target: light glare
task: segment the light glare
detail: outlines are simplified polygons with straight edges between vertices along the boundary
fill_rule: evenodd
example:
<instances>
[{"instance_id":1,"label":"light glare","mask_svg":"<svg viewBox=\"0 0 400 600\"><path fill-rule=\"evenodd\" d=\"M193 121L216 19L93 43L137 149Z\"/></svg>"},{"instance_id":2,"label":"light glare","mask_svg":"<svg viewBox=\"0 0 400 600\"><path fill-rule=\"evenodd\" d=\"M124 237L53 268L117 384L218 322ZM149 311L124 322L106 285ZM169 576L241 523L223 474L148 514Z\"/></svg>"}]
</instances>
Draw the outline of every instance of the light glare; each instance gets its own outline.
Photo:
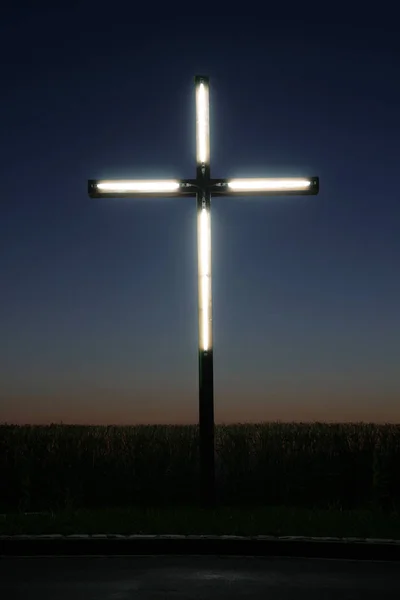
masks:
<instances>
[{"instance_id":1,"label":"light glare","mask_svg":"<svg viewBox=\"0 0 400 600\"><path fill-rule=\"evenodd\" d=\"M208 89L204 83L200 83L197 90L196 106L197 118L197 162L200 164L207 164L209 161L209 98Z\"/></svg>"},{"instance_id":2,"label":"light glare","mask_svg":"<svg viewBox=\"0 0 400 600\"><path fill-rule=\"evenodd\" d=\"M178 190L180 185L179 182L172 180L167 180L163 181L159 180L151 181L153 180L129 180L125 181L108 181L97 183L97 189L101 191L108 192L124 193L127 192L166 192Z\"/></svg>"},{"instance_id":3,"label":"light glare","mask_svg":"<svg viewBox=\"0 0 400 600\"><path fill-rule=\"evenodd\" d=\"M308 179L281 178L279 179L254 179L232 180L227 184L229 188L235 191L274 191L297 190L303 190L309 188L312 182Z\"/></svg>"}]
</instances>

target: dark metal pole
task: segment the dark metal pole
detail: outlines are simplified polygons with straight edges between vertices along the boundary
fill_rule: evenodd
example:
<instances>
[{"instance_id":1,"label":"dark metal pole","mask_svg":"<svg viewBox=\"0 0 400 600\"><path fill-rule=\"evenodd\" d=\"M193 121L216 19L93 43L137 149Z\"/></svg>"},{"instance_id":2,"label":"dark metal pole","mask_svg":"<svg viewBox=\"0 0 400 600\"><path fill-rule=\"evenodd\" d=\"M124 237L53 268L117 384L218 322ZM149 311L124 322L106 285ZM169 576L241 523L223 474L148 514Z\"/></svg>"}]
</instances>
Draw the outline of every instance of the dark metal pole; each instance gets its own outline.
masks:
<instances>
[{"instance_id":1,"label":"dark metal pole","mask_svg":"<svg viewBox=\"0 0 400 600\"><path fill-rule=\"evenodd\" d=\"M210 179L209 116L209 82L208 77L197 76L195 79L196 89L200 90L204 85L202 101L200 95L196 96L196 128L197 152L196 185L198 190L197 195L198 272L199 298L199 443L200 465L200 480L202 503L204 507L212 507L216 504L215 481L214 426L213 368L212 310L211 267L211 194L209 189Z\"/></svg>"},{"instance_id":2,"label":"dark metal pole","mask_svg":"<svg viewBox=\"0 0 400 600\"><path fill-rule=\"evenodd\" d=\"M213 394L213 355L212 350L208 352L200 350L199 353L199 418L200 440L200 459L201 477L202 503L204 507L211 507L215 506L216 499L215 494L215 471L214 448L214 417Z\"/></svg>"},{"instance_id":3,"label":"dark metal pole","mask_svg":"<svg viewBox=\"0 0 400 600\"><path fill-rule=\"evenodd\" d=\"M202 498L202 505L207 508L215 506L216 501L215 480L214 429L213 364L212 325L211 268L211 230L207 238L205 224L200 222L206 210L207 224L210 228L211 193L203 187L197 195L198 243L199 302L199 439L200 461L200 482ZM208 273L209 281L205 283L201 275L204 268L201 261L206 259L206 254L209 260ZM207 286L208 293L202 290L202 284ZM198 182L203 179L198 172ZM207 306L203 305L207 300ZM207 339L205 344L205 335Z\"/></svg>"}]
</instances>

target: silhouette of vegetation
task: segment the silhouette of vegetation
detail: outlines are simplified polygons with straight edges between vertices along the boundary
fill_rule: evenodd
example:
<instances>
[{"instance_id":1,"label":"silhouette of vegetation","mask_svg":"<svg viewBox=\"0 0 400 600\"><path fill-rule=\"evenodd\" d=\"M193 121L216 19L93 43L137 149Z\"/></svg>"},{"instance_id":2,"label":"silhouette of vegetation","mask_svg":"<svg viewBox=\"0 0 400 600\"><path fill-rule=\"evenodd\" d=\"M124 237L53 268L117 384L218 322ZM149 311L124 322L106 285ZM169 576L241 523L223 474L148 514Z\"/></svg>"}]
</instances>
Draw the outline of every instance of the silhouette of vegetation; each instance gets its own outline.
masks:
<instances>
[{"instance_id":1,"label":"silhouette of vegetation","mask_svg":"<svg viewBox=\"0 0 400 600\"><path fill-rule=\"evenodd\" d=\"M53 424L49 426L20 426L0 424L0 512L129 507L196 506L199 501L198 426L81 426ZM215 435L218 504L225 506L277 506L348 510L375 508L390 512L400 509L400 425L300 423L263 423L259 424L217 425Z\"/></svg>"}]
</instances>

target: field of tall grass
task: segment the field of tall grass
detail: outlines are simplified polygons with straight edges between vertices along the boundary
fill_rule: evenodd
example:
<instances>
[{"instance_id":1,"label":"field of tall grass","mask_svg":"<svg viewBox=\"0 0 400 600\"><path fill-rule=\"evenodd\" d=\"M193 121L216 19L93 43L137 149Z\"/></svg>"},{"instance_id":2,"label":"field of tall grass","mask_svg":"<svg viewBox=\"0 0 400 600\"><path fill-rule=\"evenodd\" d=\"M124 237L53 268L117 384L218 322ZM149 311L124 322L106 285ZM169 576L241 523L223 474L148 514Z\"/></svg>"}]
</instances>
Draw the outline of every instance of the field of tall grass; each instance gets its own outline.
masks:
<instances>
[{"instance_id":1,"label":"field of tall grass","mask_svg":"<svg viewBox=\"0 0 400 600\"><path fill-rule=\"evenodd\" d=\"M76 426L72 425L24 426L0 424L0 512L58 510L62 508L93 508L134 506L197 505L199 499L198 426ZM360 508L400 509L400 425L299 423L216 425L216 462L218 503L227 506L278 506L355 509Z\"/></svg>"}]
</instances>

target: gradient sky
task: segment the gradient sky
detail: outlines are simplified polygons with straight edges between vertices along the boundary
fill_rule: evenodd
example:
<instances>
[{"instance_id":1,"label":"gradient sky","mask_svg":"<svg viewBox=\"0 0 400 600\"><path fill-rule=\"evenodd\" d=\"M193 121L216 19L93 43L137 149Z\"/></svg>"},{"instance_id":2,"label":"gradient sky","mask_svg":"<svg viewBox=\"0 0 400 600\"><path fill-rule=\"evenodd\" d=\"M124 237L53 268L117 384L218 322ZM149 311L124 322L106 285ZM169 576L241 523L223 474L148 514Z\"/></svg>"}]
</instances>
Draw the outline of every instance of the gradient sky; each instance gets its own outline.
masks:
<instances>
[{"instance_id":1,"label":"gradient sky","mask_svg":"<svg viewBox=\"0 0 400 600\"><path fill-rule=\"evenodd\" d=\"M310 17L290 21L214 15L203 37L195 33L196 17L139 17L132 2L123 6L89 2L83 8L16 5L3 14L0 29L1 68L0 331L0 421L12 423L89 423L93 424L196 423L198 418L196 199L90 199L87 194L87 178L167 178L195 176L195 128L194 75L210 75L212 176L320 176L320 195L282 198L216 198L212 203L215 418L217 423L283 420L400 422L400 277L400 208L398 183L400 123L400 31L393 19L361 21L357 15L325 22Z\"/></svg>"}]
</instances>

